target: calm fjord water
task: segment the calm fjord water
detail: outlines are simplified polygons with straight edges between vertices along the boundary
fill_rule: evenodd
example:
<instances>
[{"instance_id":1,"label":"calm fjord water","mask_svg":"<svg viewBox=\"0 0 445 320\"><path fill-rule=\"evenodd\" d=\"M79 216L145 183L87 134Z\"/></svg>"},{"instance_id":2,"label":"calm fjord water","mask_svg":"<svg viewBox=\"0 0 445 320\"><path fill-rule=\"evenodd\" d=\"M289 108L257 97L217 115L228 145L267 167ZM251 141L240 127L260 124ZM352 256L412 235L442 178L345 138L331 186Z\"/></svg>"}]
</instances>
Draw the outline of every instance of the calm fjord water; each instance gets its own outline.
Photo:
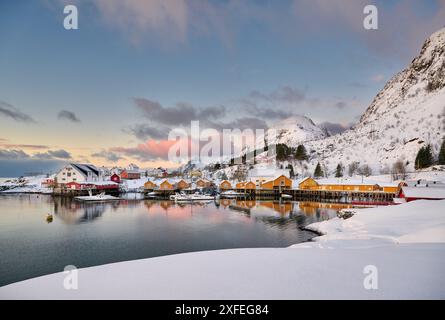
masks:
<instances>
[{"instance_id":1,"label":"calm fjord water","mask_svg":"<svg viewBox=\"0 0 445 320\"><path fill-rule=\"evenodd\" d=\"M292 203L222 200L218 203L178 205L171 201L159 201L130 199L109 203L82 203L64 198L55 198L45 195L1 195L0 200L0 286L34 277L61 271L68 265L73 265L79 268L121 261L146 258L171 254L205 250L251 247L283 247L308 240L315 235L299 228L310 223L327 219L335 215L336 210L323 208L309 203ZM50 224L46 220L47 214L54 214L54 220Z\"/></svg>"}]
</instances>

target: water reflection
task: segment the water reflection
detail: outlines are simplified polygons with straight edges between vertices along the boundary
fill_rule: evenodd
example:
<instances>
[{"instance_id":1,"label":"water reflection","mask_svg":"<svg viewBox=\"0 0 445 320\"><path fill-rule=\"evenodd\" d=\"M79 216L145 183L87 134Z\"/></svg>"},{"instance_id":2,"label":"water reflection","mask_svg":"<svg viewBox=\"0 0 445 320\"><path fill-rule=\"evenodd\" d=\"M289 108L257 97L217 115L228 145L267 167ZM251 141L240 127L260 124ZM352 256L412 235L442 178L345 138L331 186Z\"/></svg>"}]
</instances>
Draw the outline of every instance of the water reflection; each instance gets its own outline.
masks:
<instances>
[{"instance_id":1,"label":"water reflection","mask_svg":"<svg viewBox=\"0 0 445 320\"><path fill-rule=\"evenodd\" d=\"M94 203L82 202L68 198L56 197L52 199L47 198L43 201L53 203L54 213L61 221L67 224L75 224L95 221L103 216L104 212L108 210L113 212L118 210L144 207L149 214L152 211L160 211L166 214L173 213L186 216L195 209L213 207L217 210L229 210L241 213L249 217L269 224L284 225L289 219L295 222L299 225L303 225L317 221L331 219L338 210L345 208L352 208L350 204L321 203L317 202L267 201L225 199L213 202L178 203L168 200L141 200L141 198L132 195L123 200L110 202L96 202Z\"/></svg>"},{"instance_id":2,"label":"water reflection","mask_svg":"<svg viewBox=\"0 0 445 320\"><path fill-rule=\"evenodd\" d=\"M107 207L115 206L115 204L110 203L90 203L80 202L69 198L59 197L55 197L54 200L54 214L66 224L75 224L94 221L102 216L105 211ZM116 204L118 206L121 204Z\"/></svg>"},{"instance_id":3,"label":"water reflection","mask_svg":"<svg viewBox=\"0 0 445 320\"><path fill-rule=\"evenodd\" d=\"M194 251L252 247L284 247L311 239L315 234L300 229L309 224L335 216L336 211L349 205L327 204L308 202L238 200L232 199L224 199L215 202L177 204L173 201L144 200L133 194L119 201L96 203L86 203L67 198L36 195L0 196L0 271L0 285L63 270L64 266L72 264L80 267ZM46 218L49 214L54 217L53 223L47 223Z\"/></svg>"}]
</instances>

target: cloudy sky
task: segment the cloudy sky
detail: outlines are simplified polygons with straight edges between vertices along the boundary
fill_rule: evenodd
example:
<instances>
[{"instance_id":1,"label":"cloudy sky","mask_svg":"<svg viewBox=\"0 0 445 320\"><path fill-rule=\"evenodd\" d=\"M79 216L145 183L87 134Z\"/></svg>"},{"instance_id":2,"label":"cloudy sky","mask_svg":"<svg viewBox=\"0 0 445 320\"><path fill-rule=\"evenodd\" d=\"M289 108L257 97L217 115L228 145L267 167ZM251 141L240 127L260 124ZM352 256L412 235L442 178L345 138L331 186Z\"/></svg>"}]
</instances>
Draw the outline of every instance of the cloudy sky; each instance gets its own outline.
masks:
<instances>
[{"instance_id":1,"label":"cloudy sky","mask_svg":"<svg viewBox=\"0 0 445 320\"><path fill-rule=\"evenodd\" d=\"M190 126L190 120L200 120L203 127L224 128L263 128L292 115L303 114L337 132L355 123L374 97L392 75L404 68L418 52L425 37L445 25L445 0L364 1L340 0L225 1L209 0L25 0L0 2L0 176L47 171L67 161L91 162L100 165L125 165L132 162L145 166L174 166L165 159L172 141L167 141L167 134L173 128ZM76 4L79 12L79 30L63 29L63 7L67 4ZM379 30L363 29L363 9L366 4L375 4L379 10Z\"/></svg>"}]
</instances>

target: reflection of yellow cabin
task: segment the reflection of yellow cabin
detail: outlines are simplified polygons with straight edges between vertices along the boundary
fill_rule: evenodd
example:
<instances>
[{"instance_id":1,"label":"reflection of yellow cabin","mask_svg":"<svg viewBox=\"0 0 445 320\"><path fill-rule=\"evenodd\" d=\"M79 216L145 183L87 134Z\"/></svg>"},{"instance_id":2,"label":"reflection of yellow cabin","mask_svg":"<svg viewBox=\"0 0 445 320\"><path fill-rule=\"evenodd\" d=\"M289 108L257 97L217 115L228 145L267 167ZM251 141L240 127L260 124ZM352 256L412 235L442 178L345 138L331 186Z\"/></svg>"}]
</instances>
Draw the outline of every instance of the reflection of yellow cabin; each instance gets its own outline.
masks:
<instances>
[{"instance_id":1,"label":"reflection of yellow cabin","mask_svg":"<svg viewBox=\"0 0 445 320\"><path fill-rule=\"evenodd\" d=\"M283 175L282 175L277 178L276 179L267 181L260 184L261 189L267 190L280 189L291 189L292 187L292 180Z\"/></svg>"},{"instance_id":2,"label":"reflection of yellow cabin","mask_svg":"<svg viewBox=\"0 0 445 320\"><path fill-rule=\"evenodd\" d=\"M162 190L173 190L174 188L174 187L168 180L164 180L160 185L159 189Z\"/></svg>"},{"instance_id":3,"label":"reflection of yellow cabin","mask_svg":"<svg viewBox=\"0 0 445 320\"><path fill-rule=\"evenodd\" d=\"M251 209L255 207L256 205L256 201L254 200L236 200L236 205L243 208Z\"/></svg>"},{"instance_id":4,"label":"reflection of yellow cabin","mask_svg":"<svg viewBox=\"0 0 445 320\"><path fill-rule=\"evenodd\" d=\"M308 201L302 201L300 202L299 203L299 207L301 211L308 215L312 215L316 214L318 208L319 209L330 209L338 211L342 209L348 208L352 208L353 207L351 204L331 203L312 202Z\"/></svg>"},{"instance_id":5,"label":"reflection of yellow cabin","mask_svg":"<svg viewBox=\"0 0 445 320\"><path fill-rule=\"evenodd\" d=\"M196 183L197 187L200 188L205 188L210 186L210 182L206 180L202 179L199 179Z\"/></svg>"},{"instance_id":6,"label":"reflection of yellow cabin","mask_svg":"<svg viewBox=\"0 0 445 320\"><path fill-rule=\"evenodd\" d=\"M157 185L154 183L150 181L148 181L144 183L144 189L147 190L153 190L157 188Z\"/></svg>"},{"instance_id":7,"label":"reflection of yellow cabin","mask_svg":"<svg viewBox=\"0 0 445 320\"><path fill-rule=\"evenodd\" d=\"M231 204L232 200L230 199L221 199L220 201L220 205L221 205L225 208L226 208Z\"/></svg>"},{"instance_id":8,"label":"reflection of yellow cabin","mask_svg":"<svg viewBox=\"0 0 445 320\"><path fill-rule=\"evenodd\" d=\"M267 201L263 202L260 202L260 205L267 208L271 209L277 212L281 215L284 215L290 213L292 209L292 203L288 202L282 203L278 202Z\"/></svg>"},{"instance_id":9,"label":"reflection of yellow cabin","mask_svg":"<svg viewBox=\"0 0 445 320\"><path fill-rule=\"evenodd\" d=\"M225 180L220 183L220 188L221 190L225 190L232 189L232 185L231 184L228 180Z\"/></svg>"},{"instance_id":10,"label":"reflection of yellow cabin","mask_svg":"<svg viewBox=\"0 0 445 320\"><path fill-rule=\"evenodd\" d=\"M188 183L184 180L183 179L181 180L180 181L176 183L176 188L180 190L189 188L189 183Z\"/></svg>"},{"instance_id":11,"label":"reflection of yellow cabin","mask_svg":"<svg viewBox=\"0 0 445 320\"><path fill-rule=\"evenodd\" d=\"M251 190L255 190L256 188L256 186L254 182L250 181L246 182L240 182L236 184L236 189Z\"/></svg>"},{"instance_id":12,"label":"reflection of yellow cabin","mask_svg":"<svg viewBox=\"0 0 445 320\"><path fill-rule=\"evenodd\" d=\"M168 211L168 209L172 206L172 202L170 201L163 201L159 204L164 210Z\"/></svg>"},{"instance_id":13,"label":"reflection of yellow cabin","mask_svg":"<svg viewBox=\"0 0 445 320\"><path fill-rule=\"evenodd\" d=\"M359 184L346 183L348 184L334 183L320 183L312 178L308 177L303 180L299 183L299 189L304 190L313 190L336 191L363 192L378 192L397 193L400 187L396 185L391 185L381 186L378 184L363 183L363 184L357 183Z\"/></svg>"}]
</instances>

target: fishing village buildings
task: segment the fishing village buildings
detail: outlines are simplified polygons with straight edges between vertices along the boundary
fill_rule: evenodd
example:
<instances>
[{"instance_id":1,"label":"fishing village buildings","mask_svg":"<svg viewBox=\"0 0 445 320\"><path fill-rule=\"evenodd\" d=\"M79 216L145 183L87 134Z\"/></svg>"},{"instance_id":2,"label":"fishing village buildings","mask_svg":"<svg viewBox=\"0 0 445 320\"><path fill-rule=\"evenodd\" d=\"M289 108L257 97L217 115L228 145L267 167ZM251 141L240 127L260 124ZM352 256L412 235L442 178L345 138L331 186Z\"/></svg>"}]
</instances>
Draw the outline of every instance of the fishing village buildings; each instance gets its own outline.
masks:
<instances>
[{"instance_id":1,"label":"fishing village buildings","mask_svg":"<svg viewBox=\"0 0 445 320\"><path fill-rule=\"evenodd\" d=\"M54 193L67 194L76 194L75 191L81 191L92 190L96 192L138 192L151 193L162 198L180 191L188 193L192 193L200 190L205 192L218 191L222 193L229 191L252 198L283 198L296 200L310 195L310 200L325 199L335 200L342 197L382 199L388 201L398 197L404 201L410 201L420 199L445 199L445 186L438 184L428 188L428 184L409 186L404 182L391 182L374 181L369 179L335 178L316 179L311 177L296 180L290 178L289 170L277 169L254 169L250 170L243 181L235 181L227 179L219 180L204 178L201 172L197 170L187 177L171 175L159 174L149 176L137 167L132 166L119 170L114 169L107 174L102 170L91 164L70 163L60 170L53 179L49 178L42 182L42 186L54 188Z\"/></svg>"}]
</instances>

